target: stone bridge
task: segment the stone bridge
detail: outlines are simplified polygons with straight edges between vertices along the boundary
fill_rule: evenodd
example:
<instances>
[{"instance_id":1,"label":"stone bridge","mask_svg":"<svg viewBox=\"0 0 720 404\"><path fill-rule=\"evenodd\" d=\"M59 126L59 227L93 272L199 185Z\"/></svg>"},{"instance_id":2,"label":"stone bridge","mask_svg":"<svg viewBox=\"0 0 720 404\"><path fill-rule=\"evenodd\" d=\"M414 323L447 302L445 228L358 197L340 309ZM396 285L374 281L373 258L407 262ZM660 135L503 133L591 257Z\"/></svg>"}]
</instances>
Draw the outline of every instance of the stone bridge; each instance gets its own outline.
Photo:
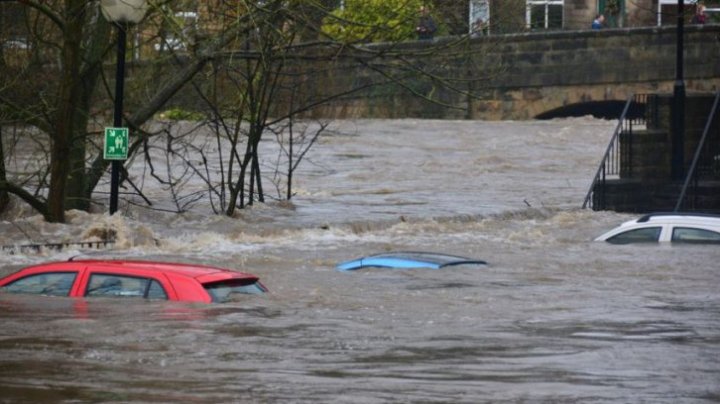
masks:
<instances>
[{"instance_id":1,"label":"stone bridge","mask_svg":"<svg viewBox=\"0 0 720 404\"><path fill-rule=\"evenodd\" d=\"M591 114L598 116L617 117L622 104L631 94L672 92L676 71L676 31L674 26L659 27L531 33L474 38L468 45L475 60L467 64L460 56L450 57L440 51L428 54L423 60L425 65L450 60L454 67L445 66L452 83L470 83L467 77L482 78L464 87L466 91L449 91L429 82L375 89L358 93L316 110L315 115L326 117L404 118L408 117L433 118L503 120L508 119L517 120ZM720 91L720 24L702 26L692 25L685 28L684 77L688 93ZM329 73L322 87L336 91L355 84L368 74L337 67L341 70ZM417 42L406 45L419 53L451 39L442 38L430 43ZM407 88L415 86L412 91L441 101L442 105L426 101L413 95Z\"/></svg>"}]
</instances>

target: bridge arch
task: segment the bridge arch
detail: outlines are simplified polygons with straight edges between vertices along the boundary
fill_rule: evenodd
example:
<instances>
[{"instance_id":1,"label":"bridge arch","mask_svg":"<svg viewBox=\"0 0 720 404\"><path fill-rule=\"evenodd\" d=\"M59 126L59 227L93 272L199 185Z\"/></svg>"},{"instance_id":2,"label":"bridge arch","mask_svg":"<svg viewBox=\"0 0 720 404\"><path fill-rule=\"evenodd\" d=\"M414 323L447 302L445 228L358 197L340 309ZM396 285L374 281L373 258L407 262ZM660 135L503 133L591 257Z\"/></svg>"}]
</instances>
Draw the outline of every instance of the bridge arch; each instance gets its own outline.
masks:
<instances>
[{"instance_id":1,"label":"bridge arch","mask_svg":"<svg viewBox=\"0 0 720 404\"><path fill-rule=\"evenodd\" d=\"M480 119L528 119L558 116L596 115L601 117L618 116L618 103L624 103L632 94L651 93L672 93L675 80L675 27L656 27L606 30L523 34L509 37L500 55L489 54L486 58L504 61L505 73L499 74L484 98L478 101L472 117ZM720 25L686 26L685 35L685 83L687 92L713 92L720 89Z\"/></svg>"},{"instance_id":2,"label":"bridge arch","mask_svg":"<svg viewBox=\"0 0 720 404\"><path fill-rule=\"evenodd\" d=\"M590 116L603 119L616 119L620 117L626 101L616 100L603 100L601 101L593 101L581 102L568 105L564 105L542 113L534 117L534 119L545 120L559 118Z\"/></svg>"}]
</instances>

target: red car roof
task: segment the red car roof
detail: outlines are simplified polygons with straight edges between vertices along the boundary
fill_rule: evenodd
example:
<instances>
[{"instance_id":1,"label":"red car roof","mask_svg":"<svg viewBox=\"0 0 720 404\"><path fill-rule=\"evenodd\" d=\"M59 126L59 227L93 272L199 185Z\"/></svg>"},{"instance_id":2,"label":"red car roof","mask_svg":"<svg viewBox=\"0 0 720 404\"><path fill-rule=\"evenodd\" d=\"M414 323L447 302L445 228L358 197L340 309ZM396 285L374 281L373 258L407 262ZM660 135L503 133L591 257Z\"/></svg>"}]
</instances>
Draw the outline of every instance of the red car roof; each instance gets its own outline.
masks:
<instances>
[{"instance_id":1,"label":"red car roof","mask_svg":"<svg viewBox=\"0 0 720 404\"><path fill-rule=\"evenodd\" d=\"M198 279L202 283L222 280L235 278L238 279L258 279L255 275L237 271L216 267L194 264L147 261L121 260L73 260L74 263L97 264L120 268L124 267L129 268L147 270L154 270Z\"/></svg>"},{"instance_id":2,"label":"red car roof","mask_svg":"<svg viewBox=\"0 0 720 404\"><path fill-rule=\"evenodd\" d=\"M57 262L50 262L27 267L0 279L0 284L4 285L25 276L50 272L82 271L86 267L96 273L114 273L132 276L137 275L148 276L152 273L163 274L157 280L164 284L170 300L194 301L210 303L213 298L206 289L207 285L225 281L239 281L241 285L259 283L259 278L252 274L221 268L196 264L175 263L151 261L141 261L110 259L83 259ZM84 290L86 278L81 277L70 292L70 296L79 297ZM266 291L263 285L259 285L260 290Z\"/></svg>"}]
</instances>

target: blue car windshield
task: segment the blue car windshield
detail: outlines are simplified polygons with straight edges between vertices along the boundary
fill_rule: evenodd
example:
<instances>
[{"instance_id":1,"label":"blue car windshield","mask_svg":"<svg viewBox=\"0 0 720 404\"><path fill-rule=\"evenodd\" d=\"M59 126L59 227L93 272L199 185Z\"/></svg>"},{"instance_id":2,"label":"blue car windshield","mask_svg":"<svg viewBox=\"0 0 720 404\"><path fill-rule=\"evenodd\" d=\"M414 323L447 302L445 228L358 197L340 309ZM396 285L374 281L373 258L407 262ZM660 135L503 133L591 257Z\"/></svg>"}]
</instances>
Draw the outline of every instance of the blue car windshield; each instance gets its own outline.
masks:
<instances>
[{"instance_id":1,"label":"blue car windshield","mask_svg":"<svg viewBox=\"0 0 720 404\"><path fill-rule=\"evenodd\" d=\"M414 252L397 252L395 253L380 254L366 257L362 260L373 259L393 259L417 262L423 262L437 265L441 267L447 265L455 263L473 261L477 261L468 258L436 253Z\"/></svg>"},{"instance_id":2,"label":"blue car windshield","mask_svg":"<svg viewBox=\"0 0 720 404\"><path fill-rule=\"evenodd\" d=\"M389 268L419 268L424 267L437 269L449 266L469 264L472 265L486 265L485 261L469 258L438 253L418 252L390 252L365 257L341 263L336 266L338 270L345 271L368 267Z\"/></svg>"}]
</instances>

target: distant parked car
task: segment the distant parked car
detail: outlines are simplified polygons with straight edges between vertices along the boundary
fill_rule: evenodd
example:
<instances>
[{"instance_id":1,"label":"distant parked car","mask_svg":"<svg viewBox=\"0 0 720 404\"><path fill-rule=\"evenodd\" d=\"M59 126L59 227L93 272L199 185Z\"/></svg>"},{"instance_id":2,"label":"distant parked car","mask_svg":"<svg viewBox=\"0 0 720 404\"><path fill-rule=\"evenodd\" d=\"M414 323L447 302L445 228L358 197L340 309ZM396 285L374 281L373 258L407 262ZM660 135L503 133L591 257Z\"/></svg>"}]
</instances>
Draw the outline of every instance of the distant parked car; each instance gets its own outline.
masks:
<instances>
[{"instance_id":1,"label":"distant parked car","mask_svg":"<svg viewBox=\"0 0 720 404\"><path fill-rule=\"evenodd\" d=\"M600 236L594 240L599 241L605 241L615 244L664 242L683 243L701 243L720 244L720 215L677 213L656 213L643 216L635 220L628 221Z\"/></svg>"},{"instance_id":2,"label":"distant parked car","mask_svg":"<svg viewBox=\"0 0 720 404\"><path fill-rule=\"evenodd\" d=\"M402 269L409 268L425 268L438 269L450 266L462 265L466 264L473 265L487 265L485 261L469 258L437 253L423 252L388 252L364 257L340 263L335 267L340 271L348 271L371 267L380 268Z\"/></svg>"},{"instance_id":3,"label":"distant parked car","mask_svg":"<svg viewBox=\"0 0 720 404\"><path fill-rule=\"evenodd\" d=\"M88 298L103 297L138 298L207 303L228 301L233 294L258 294L268 291L255 275L209 266L162 262L114 260L71 260L64 262L46 263L25 268L0 280L0 290L11 293L22 293L55 296L84 297Z\"/></svg>"}]
</instances>

